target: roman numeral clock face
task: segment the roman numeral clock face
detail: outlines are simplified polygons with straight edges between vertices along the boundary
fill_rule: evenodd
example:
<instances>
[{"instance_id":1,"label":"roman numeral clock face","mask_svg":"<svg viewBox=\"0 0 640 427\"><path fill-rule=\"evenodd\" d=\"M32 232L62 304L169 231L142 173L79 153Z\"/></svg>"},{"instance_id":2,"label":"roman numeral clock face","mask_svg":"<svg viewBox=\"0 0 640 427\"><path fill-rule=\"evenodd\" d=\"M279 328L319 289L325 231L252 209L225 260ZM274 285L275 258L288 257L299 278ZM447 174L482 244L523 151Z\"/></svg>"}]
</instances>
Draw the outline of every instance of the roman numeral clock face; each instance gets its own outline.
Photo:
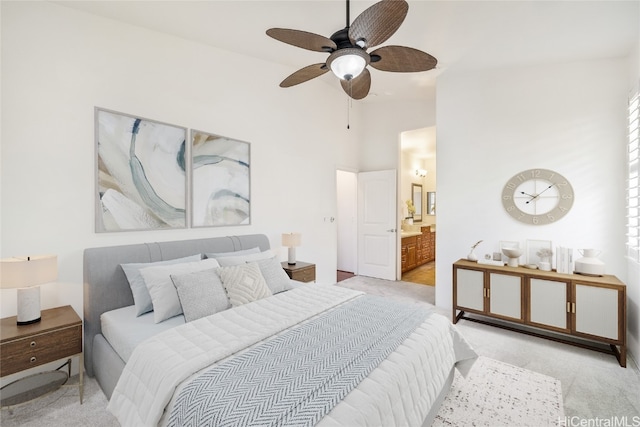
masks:
<instances>
[{"instance_id":1,"label":"roman numeral clock face","mask_svg":"<svg viewBox=\"0 0 640 427\"><path fill-rule=\"evenodd\" d=\"M517 220L527 224L538 225L550 224L558 220L568 213L573 204L574 198L573 190L568 180L556 172L544 169L530 169L517 174L506 183L502 192L502 203L507 213Z\"/></svg>"}]
</instances>

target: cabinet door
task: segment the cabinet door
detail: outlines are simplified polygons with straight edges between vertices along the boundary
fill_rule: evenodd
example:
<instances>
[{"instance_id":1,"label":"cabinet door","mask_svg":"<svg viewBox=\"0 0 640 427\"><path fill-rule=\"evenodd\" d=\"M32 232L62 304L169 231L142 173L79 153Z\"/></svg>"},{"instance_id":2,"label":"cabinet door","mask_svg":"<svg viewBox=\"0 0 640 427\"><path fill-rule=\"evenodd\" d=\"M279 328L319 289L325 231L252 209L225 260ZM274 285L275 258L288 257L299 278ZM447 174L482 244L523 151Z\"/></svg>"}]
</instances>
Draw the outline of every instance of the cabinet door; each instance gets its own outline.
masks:
<instances>
[{"instance_id":1,"label":"cabinet door","mask_svg":"<svg viewBox=\"0 0 640 427\"><path fill-rule=\"evenodd\" d=\"M464 269L456 269L456 276L455 280L456 288L453 293L456 297L456 301L454 301L454 306L467 309L475 310L480 312L484 312L484 273L480 271Z\"/></svg>"},{"instance_id":2,"label":"cabinet door","mask_svg":"<svg viewBox=\"0 0 640 427\"><path fill-rule=\"evenodd\" d=\"M566 282L534 278L531 278L529 282L529 304L528 323L535 324L535 326L545 327L548 329L553 329L565 332L569 332L568 313L567 307L568 301L568 290L569 284Z\"/></svg>"},{"instance_id":3,"label":"cabinet door","mask_svg":"<svg viewBox=\"0 0 640 427\"><path fill-rule=\"evenodd\" d=\"M523 280L522 276L509 275L494 273L489 273L489 313L496 316L507 318L510 320L523 321L522 297L523 295Z\"/></svg>"},{"instance_id":4,"label":"cabinet door","mask_svg":"<svg viewBox=\"0 0 640 427\"><path fill-rule=\"evenodd\" d=\"M619 326L619 291L615 289L579 284L575 284L575 332L601 337L617 341L621 341Z\"/></svg>"}]
</instances>

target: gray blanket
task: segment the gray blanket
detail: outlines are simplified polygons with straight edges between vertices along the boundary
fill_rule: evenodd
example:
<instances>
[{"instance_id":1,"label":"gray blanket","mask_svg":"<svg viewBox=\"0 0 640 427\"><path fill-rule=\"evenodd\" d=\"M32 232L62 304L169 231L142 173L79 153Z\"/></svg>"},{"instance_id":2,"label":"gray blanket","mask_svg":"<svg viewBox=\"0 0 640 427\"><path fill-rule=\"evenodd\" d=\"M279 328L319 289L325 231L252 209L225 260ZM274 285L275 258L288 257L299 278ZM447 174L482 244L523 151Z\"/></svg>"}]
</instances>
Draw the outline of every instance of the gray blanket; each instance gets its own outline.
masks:
<instances>
[{"instance_id":1,"label":"gray blanket","mask_svg":"<svg viewBox=\"0 0 640 427\"><path fill-rule=\"evenodd\" d=\"M409 306L379 297L363 296L283 333L229 360L217 365L192 381L180 391L168 421L168 426L246 426L250 425L271 426L313 426L352 390L411 334L430 314L430 310L420 306Z\"/></svg>"}]
</instances>

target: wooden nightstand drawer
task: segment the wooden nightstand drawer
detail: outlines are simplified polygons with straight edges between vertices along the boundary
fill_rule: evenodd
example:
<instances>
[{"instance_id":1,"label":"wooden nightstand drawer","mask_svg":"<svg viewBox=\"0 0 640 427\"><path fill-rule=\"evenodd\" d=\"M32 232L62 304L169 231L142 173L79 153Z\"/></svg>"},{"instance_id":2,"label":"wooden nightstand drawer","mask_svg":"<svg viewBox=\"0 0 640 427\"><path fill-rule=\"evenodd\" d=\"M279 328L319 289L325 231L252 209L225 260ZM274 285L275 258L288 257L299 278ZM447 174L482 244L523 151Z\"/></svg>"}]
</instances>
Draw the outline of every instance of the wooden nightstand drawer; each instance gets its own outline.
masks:
<instances>
[{"instance_id":1,"label":"wooden nightstand drawer","mask_svg":"<svg viewBox=\"0 0 640 427\"><path fill-rule=\"evenodd\" d=\"M293 271L291 275L291 279L303 282L310 282L315 281L316 274L315 269L315 265L307 268L300 270Z\"/></svg>"},{"instance_id":2,"label":"wooden nightstand drawer","mask_svg":"<svg viewBox=\"0 0 640 427\"><path fill-rule=\"evenodd\" d=\"M316 268L315 264L307 263L298 261L296 264L290 265L286 262L282 262L282 267L292 280L303 282L312 282L316 280Z\"/></svg>"},{"instance_id":3,"label":"wooden nightstand drawer","mask_svg":"<svg viewBox=\"0 0 640 427\"><path fill-rule=\"evenodd\" d=\"M53 331L7 342L0 345L0 376L4 376L60 359L81 353L82 351L82 327L80 325Z\"/></svg>"}]
</instances>

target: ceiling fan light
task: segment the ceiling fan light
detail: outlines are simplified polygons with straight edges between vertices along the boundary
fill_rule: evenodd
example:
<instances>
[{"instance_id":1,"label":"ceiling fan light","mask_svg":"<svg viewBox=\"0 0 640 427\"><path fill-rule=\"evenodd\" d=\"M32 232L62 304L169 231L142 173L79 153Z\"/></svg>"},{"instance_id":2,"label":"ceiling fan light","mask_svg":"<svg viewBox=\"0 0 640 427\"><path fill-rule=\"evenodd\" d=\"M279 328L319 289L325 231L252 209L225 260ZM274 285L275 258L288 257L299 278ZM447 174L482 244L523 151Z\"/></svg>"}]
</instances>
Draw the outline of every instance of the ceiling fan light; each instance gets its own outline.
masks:
<instances>
[{"instance_id":1,"label":"ceiling fan light","mask_svg":"<svg viewBox=\"0 0 640 427\"><path fill-rule=\"evenodd\" d=\"M360 75L368 63L368 54L361 49L355 48L346 48L333 52L330 56L327 62L327 64L335 75L342 80L350 80Z\"/></svg>"}]
</instances>

